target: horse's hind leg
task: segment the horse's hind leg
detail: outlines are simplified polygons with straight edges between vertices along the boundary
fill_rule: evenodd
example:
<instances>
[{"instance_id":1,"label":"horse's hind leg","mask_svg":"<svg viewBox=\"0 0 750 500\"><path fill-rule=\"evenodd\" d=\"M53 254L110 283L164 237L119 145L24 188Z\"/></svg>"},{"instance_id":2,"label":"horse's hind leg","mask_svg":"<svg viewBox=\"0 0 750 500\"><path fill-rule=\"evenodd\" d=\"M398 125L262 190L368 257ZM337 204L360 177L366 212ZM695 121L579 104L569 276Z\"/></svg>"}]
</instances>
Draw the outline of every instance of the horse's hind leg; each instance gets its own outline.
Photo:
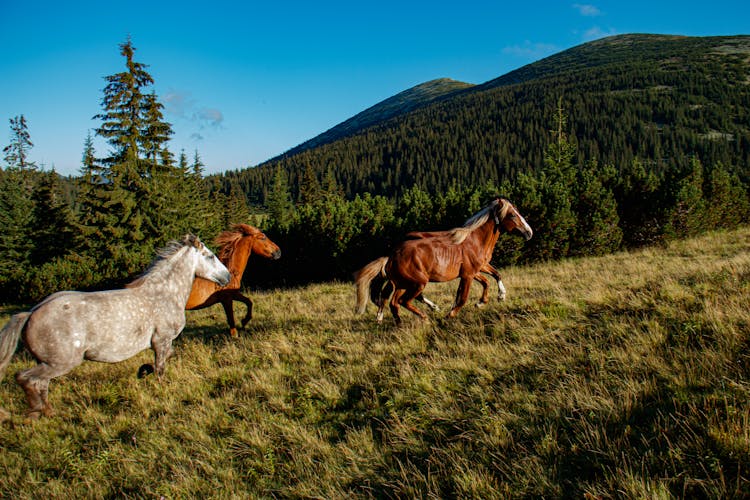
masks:
<instances>
[{"instance_id":1,"label":"horse's hind leg","mask_svg":"<svg viewBox=\"0 0 750 500\"><path fill-rule=\"evenodd\" d=\"M406 290L404 289L396 288L391 298L389 306L392 314L394 318L396 325L401 325L400 310L400 299Z\"/></svg>"},{"instance_id":2,"label":"horse's hind leg","mask_svg":"<svg viewBox=\"0 0 750 500\"><path fill-rule=\"evenodd\" d=\"M434 311L439 311L439 306L427 298L425 297L423 293L420 293L415 299L421 302L422 302L432 309Z\"/></svg>"},{"instance_id":3,"label":"horse's hind leg","mask_svg":"<svg viewBox=\"0 0 750 500\"><path fill-rule=\"evenodd\" d=\"M20 371L16 376L16 380L23 389L26 395L29 408L27 415L29 419L37 419L42 415L47 416L51 416L55 413L48 401L48 393L49 381L53 378L63 375L69 371L80 363L71 366L59 367L54 367L45 363L41 363L31 368Z\"/></svg>"},{"instance_id":4,"label":"horse's hind leg","mask_svg":"<svg viewBox=\"0 0 750 500\"><path fill-rule=\"evenodd\" d=\"M404 305L405 308L413 313L422 319L427 319L427 316L415 306L412 302L414 298L420 295L425 288L426 284L416 284L407 289L401 298L400 302Z\"/></svg>"},{"instance_id":5,"label":"horse's hind leg","mask_svg":"<svg viewBox=\"0 0 750 500\"><path fill-rule=\"evenodd\" d=\"M377 318L377 322L380 323L382 322L384 314L384 310L386 303L390 297L394 290L392 285L390 281L386 281L382 287L381 286L378 293L375 298L375 302L378 307Z\"/></svg>"},{"instance_id":6,"label":"horse's hind leg","mask_svg":"<svg viewBox=\"0 0 750 500\"><path fill-rule=\"evenodd\" d=\"M448 315L449 318L455 317L466 302L468 298L470 290L471 283L473 278L469 278L461 277L455 301L454 306L451 310Z\"/></svg>"},{"instance_id":7,"label":"horse's hind leg","mask_svg":"<svg viewBox=\"0 0 750 500\"><path fill-rule=\"evenodd\" d=\"M482 285L483 289L482 295L480 299L476 304L476 307L482 307L489 302L489 281L483 274L478 274L473 278L477 281Z\"/></svg>"}]
</instances>

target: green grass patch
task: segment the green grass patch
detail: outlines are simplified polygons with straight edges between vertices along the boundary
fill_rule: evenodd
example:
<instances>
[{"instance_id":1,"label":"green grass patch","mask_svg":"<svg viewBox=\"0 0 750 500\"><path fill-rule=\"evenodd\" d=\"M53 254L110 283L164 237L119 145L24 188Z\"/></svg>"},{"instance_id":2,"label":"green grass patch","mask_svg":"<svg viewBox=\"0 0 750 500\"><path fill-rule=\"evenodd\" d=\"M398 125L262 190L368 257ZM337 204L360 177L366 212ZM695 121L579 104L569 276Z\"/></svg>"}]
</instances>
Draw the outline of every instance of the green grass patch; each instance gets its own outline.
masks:
<instances>
[{"instance_id":1,"label":"green grass patch","mask_svg":"<svg viewBox=\"0 0 750 500\"><path fill-rule=\"evenodd\" d=\"M509 300L479 309L466 306L455 320L444 320L457 284L429 284L426 294L444 307L426 323L405 315L404 327L396 328L390 316L378 326L372 305L365 316L353 316L354 290L351 283L330 283L295 289L254 293L254 319L236 340L229 337L220 307L188 312L188 326L177 342L163 379L135 377L138 367L152 359L150 350L118 365L86 363L50 385L50 400L59 415L24 424L25 401L11 374L33 363L27 355L17 355L0 384L0 401L14 416L0 427L0 497L154 497L331 498L680 497L741 498L750 493L750 229L740 229L635 252L503 270ZM472 302L479 298L479 286L472 289Z\"/></svg>"}]
</instances>

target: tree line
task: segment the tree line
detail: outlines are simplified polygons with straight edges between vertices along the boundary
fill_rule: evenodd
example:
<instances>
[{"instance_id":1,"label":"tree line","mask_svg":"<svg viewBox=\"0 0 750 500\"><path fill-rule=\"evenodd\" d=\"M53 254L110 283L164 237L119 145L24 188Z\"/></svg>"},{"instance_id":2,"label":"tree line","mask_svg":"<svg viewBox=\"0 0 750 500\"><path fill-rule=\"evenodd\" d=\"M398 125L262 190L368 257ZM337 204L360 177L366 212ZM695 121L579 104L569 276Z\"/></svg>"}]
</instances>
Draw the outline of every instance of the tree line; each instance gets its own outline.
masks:
<instances>
[{"instance_id":1,"label":"tree line","mask_svg":"<svg viewBox=\"0 0 750 500\"><path fill-rule=\"evenodd\" d=\"M245 282L253 286L287 286L333 279L349 280L352 272L376 257L386 254L408 231L456 228L497 194L509 197L532 226L536 234L530 242L508 235L501 237L492 262L498 266L569 257L604 254L624 248L654 244L716 228L730 228L750 221L746 163L723 162L721 155L680 154L656 165L653 154L635 154L626 162L608 162L588 140L582 140L575 108L567 98L558 98L544 125L547 137L539 144L523 144L540 159L524 169L508 170L502 176L485 175L482 169L466 162L464 174L442 172L441 181L420 180L404 173L391 172L396 190L351 192L351 185L342 182L351 171L327 156L336 144L306 152L310 160L291 170L281 163L262 169L267 180L235 175L237 182L223 183L228 176L205 176L198 151L190 159L183 150L176 158L167 147L172 132L145 65L135 61L133 44L128 40L119 47L126 64L123 71L107 77L96 136L106 138L110 148L103 157L96 154L91 134L85 140L79 177L64 178L29 161L29 152L33 145L24 116L11 119L11 142L4 150L4 167L0 172L0 303L34 302L57 290L117 287L144 270L158 247L188 231L200 235L210 246L212 238L232 223L245 222L260 226L283 250L282 261L252 261ZM447 164L438 132L431 141L433 148L416 169L428 173L428 164ZM363 150L352 163L372 161L386 150L377 147ZM461 114L460 106L450 111L442 108L424 112L445 114L442 122L449 129L456 127L451 113ZM390 145L387 153L393 157L408 153L406 142ZM262 200L248 205L257 190L262 190Z\"/></svg>"},{"instance_id":2,"label":"tree line","mask_svg":"<svg viewBox=\"0 0 750 500\"><path fill-rule=\"evenodd\" d=\"M500 267L569 257L602 255L623 249L664 243L673 239L693 236L709 230L735 227L750 222L750 189L735 169L720 162L706 165L695 155L658 173L644 161L636 158L619 170L594 158L581 160L579 146L568 132L568 116L560 99L554 115L550 142L543 152L542 165L533 172L519 173L511 180L462 184L456 180L443 193L435 194L416 185L404 189L397 198L361 193L348 200L330 170L321 180L308 167L302 175L299 198L294 203L289 177L282 168L277 167L268 197L267 232L284 251L284 264L256 262L249 280L253 283L299 284L310 280L351 279L352 272L378 256L386 255L409 231L445 229L459 226L496 196L503 195L511 199L536 232L529 242L513 235L501 235L492 262Z\"/></svg>"},{"instance_id":3,"label":"tree line","mask_svg":"<svg viewBox=\"0 0 750 500\"><path fill-rule=\"evenodd\" d=\"M95 130L96 135L105 139L111 148L102 157L96 154L91 133L85 138L80 175L74 178L63 178L55 172L41 169L27 158L33 145L24 115L11 118L11 143L3 149L5 166L0 172L0 302L37 300L57 290L99 288L119 285L143 270L154 256L155 248L190 231L199 235L213 235L233 221L247 221L249 214L243 195L212 190L203 177L203 164L197 150L191 160L183 150L176 159L167 146L173 130L163 117L163 106L152 88L154 82L145 65L135 60L133 42L129 39L119 46L125 63L123 71L106 77L101 113L93 117L101 123Z\"/></svg>"}]
</instances>

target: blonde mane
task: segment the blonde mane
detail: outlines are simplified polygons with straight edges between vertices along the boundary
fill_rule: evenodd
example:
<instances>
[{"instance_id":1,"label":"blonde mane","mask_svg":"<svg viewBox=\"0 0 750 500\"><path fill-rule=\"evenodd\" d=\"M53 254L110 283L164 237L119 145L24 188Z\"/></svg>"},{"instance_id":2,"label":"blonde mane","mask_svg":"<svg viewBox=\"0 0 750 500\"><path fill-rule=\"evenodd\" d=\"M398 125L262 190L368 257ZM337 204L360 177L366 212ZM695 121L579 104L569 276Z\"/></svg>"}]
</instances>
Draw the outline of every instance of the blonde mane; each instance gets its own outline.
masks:
<instances>
[{"instance_id":1,"label":"blonde mane","mask_svg":"<svg viewBox=\"0 0 750 500\"><path fill-rule=\"evenodd\" d=\"M499 200L495 200L465 221L464 226L450 230L451 241L455 244L460 244L474 231L486 223L493 213L498 203L502 203L502 207L498 216L499 220L503 220L511 206L507 200L500 198Z\"/></svg>"}]
</instances>

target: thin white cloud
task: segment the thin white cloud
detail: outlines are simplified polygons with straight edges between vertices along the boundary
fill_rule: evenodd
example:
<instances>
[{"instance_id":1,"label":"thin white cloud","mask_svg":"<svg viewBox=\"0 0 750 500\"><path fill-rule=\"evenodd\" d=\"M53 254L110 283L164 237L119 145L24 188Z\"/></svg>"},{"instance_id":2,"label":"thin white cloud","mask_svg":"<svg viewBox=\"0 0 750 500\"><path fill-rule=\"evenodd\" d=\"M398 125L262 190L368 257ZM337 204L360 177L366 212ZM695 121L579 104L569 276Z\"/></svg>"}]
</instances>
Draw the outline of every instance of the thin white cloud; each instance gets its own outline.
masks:
<instances>
[{"instance_id":1,"label":"thin white cloud","mask_svg":"<svg viewBox=\"0 0 750 500\"><path fill-rule=\"evenodd\" d=\"M600 10L596 6L588 4L579 4L577 3L572 5L574 9L578 10L579 14L586 17L596 17L602 14Z\"/></svg>"},{"instance_id":2,"label":"thin white cloud","mask_svg":"<svg viewBox=\"0 0 750 500\"><path fill-rule=\"evenodd\" d=\"M504 54L513 56L524 59L538 59L559 51L561 49L553 44L535 42L527 41L520 45L508 46L503 48L502 51Z\"/></svg>"},{"instance_id":3,"label":"thin white cloud","mask_svg":"<svg viewBox=\"0 0 750 500\"><path fill-rule=\"evenodd\" d=\"M218 109L199 106L196 100L194 100L189 92L171 90L163 98L166 114L172 119L187 122L193 130L190 134L190 139L194 141L202 141L204 138L204 131L209 130L218 130L223 128L224 117L222 112Z\"/></svg>"},{"instance_id":4,"label":"thin white cloud","mask_svg":"<svg viewBox=\"0 0 750 500\"><path fill-rule=\"evenodd\" d=\"M211 108L200 108L194 115L194 119L200 124L202 128L208 127L213 128L221 128L224 118L222 113L220 110Z\"/></svg>"},{"instance_id":5,"label":"thin white cloud","mask_svg":"<svg viewBox=\"0 0 750 500\"><path fill-rule=\"evenodd\" d=\"M616 29L610 28L606 31L598 26L594 26L583 33L583 38L585 41L589 41L619 34Z\"/></svg>"},{"instance_id":6,"label":"thin white cloud","mask_svg":"<svg viewBox=\"0 0 750 500\"><path fill-rule=\"evenodd\" d=\"M166 113L178 118L186 118L189 110L195 106L195 101L190 98L190 94L177 91L171 91L164 96L163 99Z\"/></svg>"}]
</instances>

